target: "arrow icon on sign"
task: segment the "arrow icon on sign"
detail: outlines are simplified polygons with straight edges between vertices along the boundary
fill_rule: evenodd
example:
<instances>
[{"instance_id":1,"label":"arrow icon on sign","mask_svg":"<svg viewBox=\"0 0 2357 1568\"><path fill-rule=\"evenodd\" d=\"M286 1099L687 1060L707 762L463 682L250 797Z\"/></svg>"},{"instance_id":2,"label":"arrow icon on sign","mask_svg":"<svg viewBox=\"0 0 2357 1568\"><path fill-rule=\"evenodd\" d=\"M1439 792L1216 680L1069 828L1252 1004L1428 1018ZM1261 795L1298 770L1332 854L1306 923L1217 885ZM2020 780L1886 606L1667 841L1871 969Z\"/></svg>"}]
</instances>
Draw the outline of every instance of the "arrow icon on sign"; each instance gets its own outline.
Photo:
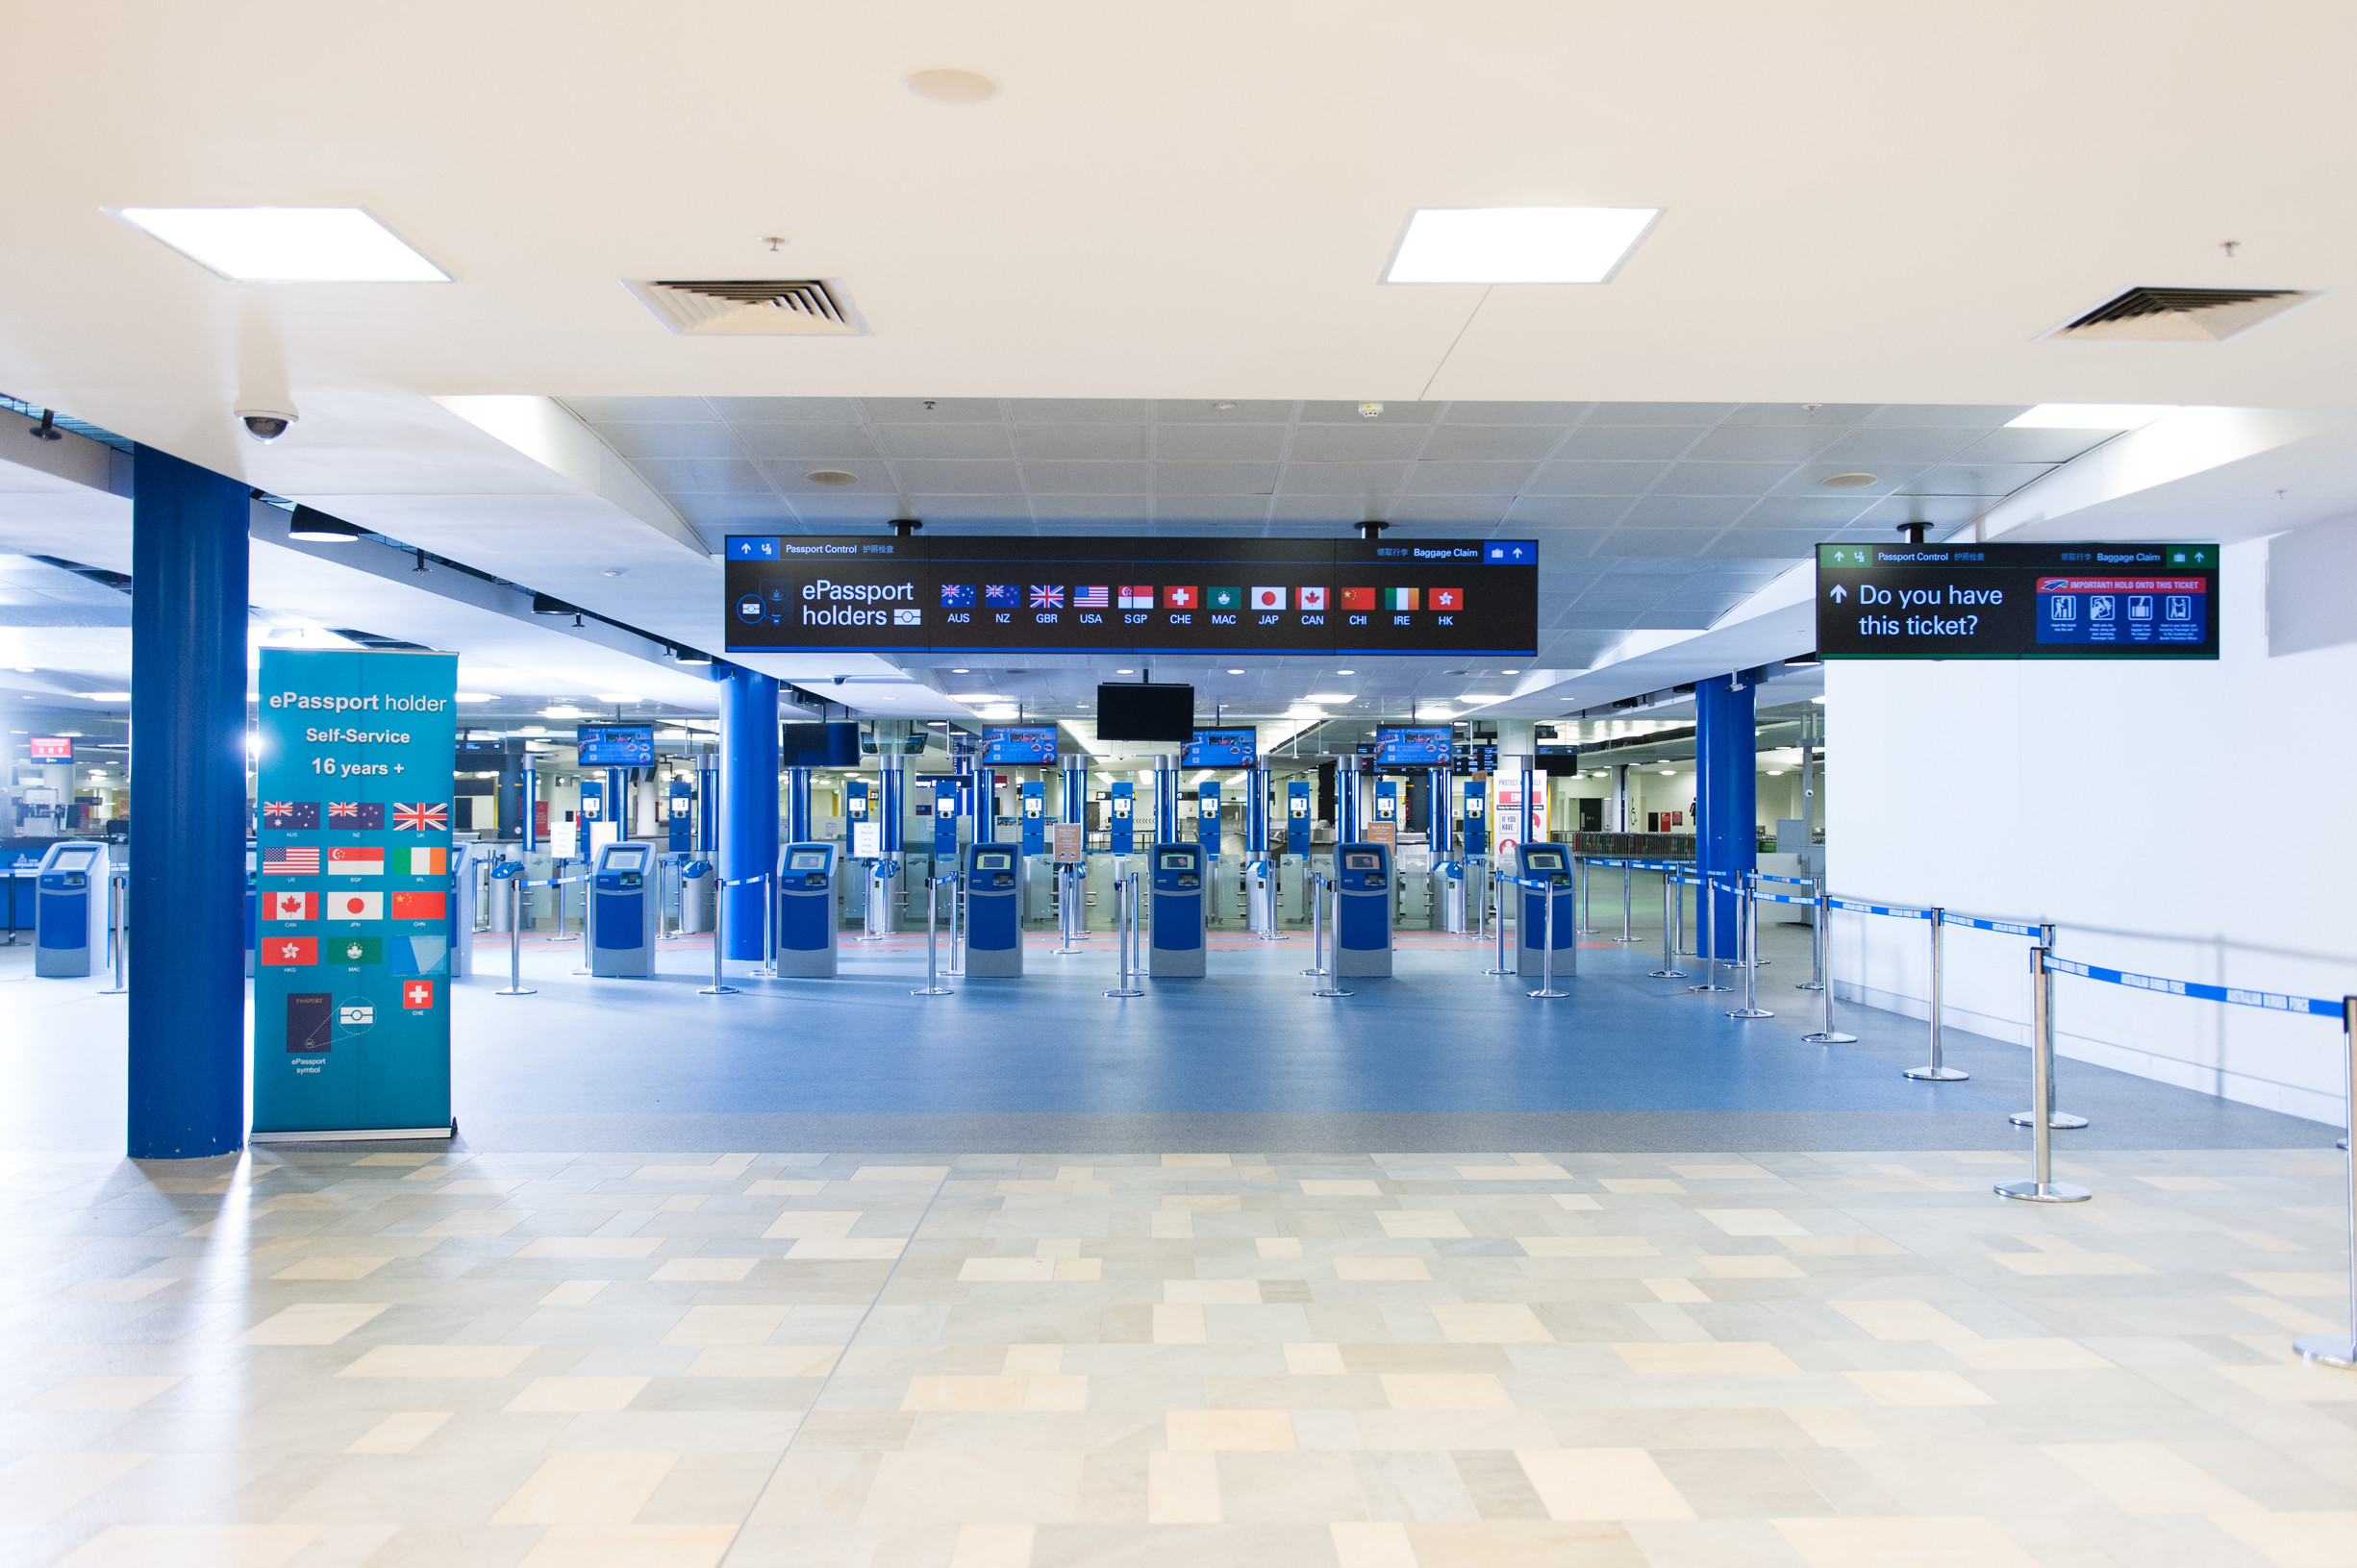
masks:
<instances>
[{"instance_id":1,"label":"arrow icon on sign","mask_svg":"<svg viewBox=\"0 0 2357 1568\"><path fill-rule=\"evenodd\" d=\"M1844 587L1838 584L1831 590L1829 596L1837 603L1844 601L1847 596Z\"/></svg>"}]
</instances>

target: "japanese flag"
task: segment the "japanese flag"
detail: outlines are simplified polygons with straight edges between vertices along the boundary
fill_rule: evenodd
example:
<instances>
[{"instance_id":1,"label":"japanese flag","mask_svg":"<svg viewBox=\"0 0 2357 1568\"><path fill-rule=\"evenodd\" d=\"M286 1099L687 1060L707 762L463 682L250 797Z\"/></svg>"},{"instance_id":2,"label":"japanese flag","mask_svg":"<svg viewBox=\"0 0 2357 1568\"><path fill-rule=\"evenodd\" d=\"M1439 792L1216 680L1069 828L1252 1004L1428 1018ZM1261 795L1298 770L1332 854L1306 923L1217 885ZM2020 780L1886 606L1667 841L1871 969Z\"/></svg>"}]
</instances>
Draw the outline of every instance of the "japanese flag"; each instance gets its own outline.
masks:
<instances>
[{"instance_id":1,"label":"japanese flag","mask_svg":"<svg viewBox=\"0 0 2357 1568\"><path fill-rule=\"evenodd\" d=\"M336 891L326 894L325 905L327 916L334 919L370 920L383 919L384 894L378 891L357 892Z\"/></svg>"},{"instance_id":2,"label":"japanese flag","mask_svg":"<svg viewBox=\"0 0 2357 1568\"><path fill-rule=\"evenodd\" d=\"M1282 586L1253 586L1250 591L1250 604L1253 610L1282 610L1286 608L1287 590Z\"/></svg>"}]
</instances>

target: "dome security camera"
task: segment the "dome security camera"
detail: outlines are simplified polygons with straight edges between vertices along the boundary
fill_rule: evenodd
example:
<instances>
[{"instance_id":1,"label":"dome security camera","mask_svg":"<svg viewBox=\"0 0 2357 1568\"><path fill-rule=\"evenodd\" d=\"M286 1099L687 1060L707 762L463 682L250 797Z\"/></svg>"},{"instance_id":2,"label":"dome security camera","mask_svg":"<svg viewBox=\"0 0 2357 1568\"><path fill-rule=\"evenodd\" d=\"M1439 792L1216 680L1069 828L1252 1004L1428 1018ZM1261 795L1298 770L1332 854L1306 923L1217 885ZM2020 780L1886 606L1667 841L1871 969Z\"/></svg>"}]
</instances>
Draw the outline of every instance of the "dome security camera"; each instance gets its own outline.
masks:
<instances>
[{"instance_id":1,"label":"dome security camera","mask_svg":"<svg viewBox=\"0 0 2357 1568\"><path fill-rule=\"evenodd\" d=\"M240 409L236 413L252 438L265 444L274 441L284 435L299 418L296 413L260 409Z\"/></svg>"}]
</instances>

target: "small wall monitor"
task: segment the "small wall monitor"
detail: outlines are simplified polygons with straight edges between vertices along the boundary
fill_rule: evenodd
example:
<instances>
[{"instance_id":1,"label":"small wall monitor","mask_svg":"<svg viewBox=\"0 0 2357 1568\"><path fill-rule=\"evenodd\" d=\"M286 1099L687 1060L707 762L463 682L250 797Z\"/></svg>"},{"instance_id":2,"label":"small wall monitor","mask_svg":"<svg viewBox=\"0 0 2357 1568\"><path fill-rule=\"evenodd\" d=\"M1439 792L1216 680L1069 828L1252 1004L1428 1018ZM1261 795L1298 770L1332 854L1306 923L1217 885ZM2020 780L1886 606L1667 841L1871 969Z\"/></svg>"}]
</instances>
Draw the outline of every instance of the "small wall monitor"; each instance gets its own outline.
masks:
<instances>
[{"instance_id":1,"label":"small wall monitor","mask_svg":"<svg viewBox=\"0 0 2357 1568\"><path fill-rule=\"evenodd\" d=\"M53 866L54 870L63 872L81 872L88 870L96 858L97 852L94 848L77 847L60 851Z\"/></svg>"},{"instance_id":2,"label":"small wall monitor","mask_svg":"<svg viewBox=\"0 0 2357 1568\"><path fill-rule=\"evenodd\" d=\"M1054 766L1057 759L1057 727L1043 726L1000 727L986 728L983 732L986 765Z\"/></svg>"},{"instance_id":3,"label":"small wall monitor","mask_svg":"<svg viewBox=\"0 0 2357 1568\"><path fill-rule=\"evenodd\" d=\"M1381 867L1381 857L1373 853L1364 852L1351 852L1344 855L1344 870L1367 872L1380 871Z\"/></svg>"},{"instance_id":4,"label":"small wall monitor","mask_svg":"<svg viewBox=\"0 0 2357 1568\"><path fill-rule=\"evenodd\" d=\"M1377 766L1446 766L1452 761L1453 733L1449 726L1432 727L1377 727L1374 759Z\"/></svg>"},{"instance_id":5,"label":"small wall monitor","mask_svg":"<svg viewBox=\"0 0 2357 1568\"><path fill-rule=\"evenodd\" d=\"M1182 752L1181 766L1191 768L1251 768L1257 763L1257 731L1247 727L1193 731L1191 739Z\"/></svg>"},{"instance_id":6,"label":"small wall monitor","mask_svg":"<svg viewBox=\"0 0 2357 1568\"><path fill-rule=\"evenodd\" d=\"M977 869L987 871L1004 871L1014 869L1014 855L1010 852L987 852L976 855L975 861Z\"/></svg>"},{"instance_id":7,"label":"small wall monitor","mask_svg":"<svg viewBox=\"0 0 2357 1568\"><path fill-rule=\"evenodd\" d=\"M641 845L614 846L609 852L606 860L606 870L625 872L643 870L646 863L648 852L646 847Z\"/></svg>"},{"instance_id":8,"label":"small wall monitor","mask_svg":"<svg viewBox=\"0 0 2357 1568\"><path fill-rule=\"evenodd\" d=\"M827 865L828 852L823 850L797 850L789 853L789 870L798 872L824 871Z\"/></svg>"},{"instance_id":9,"label":"small wall monitor","mask_svg":"<svg viewBox=\"0 0 2357 1568\"><path fill-rule=\"evenodd\" d=\"M1167 871L1184 871L1195 869L1195 857L1185 851L1165 851L1159 858L1160 869Z\"/></svg>"},{"instance_id":10,"label":"small wall monitor","mask_svg":"<svg viewBox=\"0 0 2357 1568\"><path fill-rule=\"evenodd\" d=\"M1190 684L1116 684L1097 686L1096 703L1098 739L1113 741L1191 743L1194 738L1194 688Z\"/></svg>"},{"instance_id":11,"label":"small wall monitor","mask_svg":"<svg viewBox=\"0 0 2357 1568\"><path fill-rule=\"evenodd\" d=\"M28 741L29 760L39 763L70 763L73 759L73 737L59 735L32 735Z\"/></svg>"},{"instance_id":12,"label":"small wall monitor","mask_svg":"<svg viewBox=\"0 0 2357 1568\"><path fill-rule=\"evenodd\" d=\"M579 753L579 765L586 767L614 766L623 767L653 766L655 759L652 727L614 726L582 726L577 729L576 740Z\"/></svg>"},{"instance_id":13,"label":"small wall monitor","mask_svg":"<svg viewBox=\"0 0 2357 1568\"><path fill-rule=\"evenodd\" d=\"M1522 857L1524 869L1528 871L1559 872L1565 868L1561 851L1553 849L1527 849Z\"/></svg>"}]
</instances>

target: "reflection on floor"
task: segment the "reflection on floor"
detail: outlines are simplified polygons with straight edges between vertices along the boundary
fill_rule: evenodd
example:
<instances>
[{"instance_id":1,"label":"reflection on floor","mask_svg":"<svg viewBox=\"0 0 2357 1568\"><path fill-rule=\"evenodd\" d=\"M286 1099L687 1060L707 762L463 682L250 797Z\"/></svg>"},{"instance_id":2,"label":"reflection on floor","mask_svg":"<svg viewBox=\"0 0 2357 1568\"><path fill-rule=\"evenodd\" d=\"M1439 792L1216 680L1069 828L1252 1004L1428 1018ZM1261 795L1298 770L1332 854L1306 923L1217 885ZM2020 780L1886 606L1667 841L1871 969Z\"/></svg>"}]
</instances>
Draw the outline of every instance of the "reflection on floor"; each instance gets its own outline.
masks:
<instances>
[{"instance_id":1,"label":"reflection on floor","mask_svg":"<svg viewBox=\"0 0 2357 1568\"><path fill-rule=\"evenodd\" d=\"M2324 1150L2104 1154L2064 1163L2098 1199L2068 1209L2005 1203L1987 1184L2022 1174L2018 1154L1569 1153L830 1156L307 1151L145 1169L96 1156L20 1158L5 1177L8 1272L0 1553L9 1563L106 1568L1075 1568L1088 1565L1479 1568L2324 1568L2357 1552L2357 1376L2297 1364L2290 1336L2343 1321L2343 1165Z\"/></svg>"}]
</instances>

